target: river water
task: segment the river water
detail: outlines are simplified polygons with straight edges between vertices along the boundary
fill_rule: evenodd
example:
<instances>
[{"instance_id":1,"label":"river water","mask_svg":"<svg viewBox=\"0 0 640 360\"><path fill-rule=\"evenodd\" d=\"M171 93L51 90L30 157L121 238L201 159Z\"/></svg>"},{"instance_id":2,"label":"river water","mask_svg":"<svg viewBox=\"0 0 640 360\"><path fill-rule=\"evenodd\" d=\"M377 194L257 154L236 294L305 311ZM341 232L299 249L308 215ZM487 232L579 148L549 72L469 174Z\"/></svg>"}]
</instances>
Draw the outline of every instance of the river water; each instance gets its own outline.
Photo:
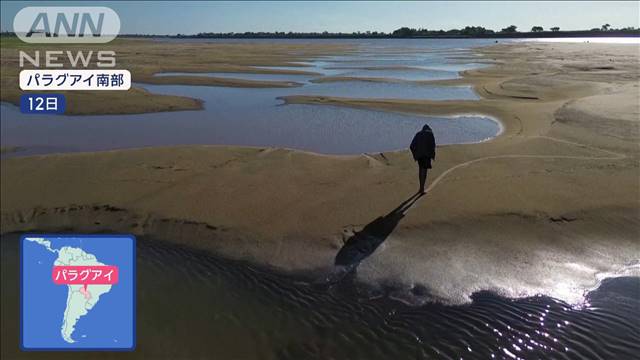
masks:
<instances>
[{"instance_id":1,"label":"river water","mask_svg":"<svg viewBox=\"0 0 640 360\"><path fill-rule=\"evenodd\" d=\"M414 81L458 78L461 71L488 65L479 61L471 48L491 43L487 40L409 41L370 40L354 42L356 50L344 55L318 57L280 67L256 66L256 70L270 73L209 73L188 75L271 81L286 81L298 85L290 88L232 88L226 87L134 84L154 93L192 97L204 100L204 110L127 115L76 116L22 114L17 107L4 102L0 107L1 146L23 148L12 156L60 152L93 151L154 146L206 144L285 147L329 154L354 154L406 149L413 135L426 123L432 125L438 144L467 143L487 140L499 133L501 126L493 119L475 114L450 117L432 117L315 105L284 105L280 97L294 95L312 95L357 98L387 99L478 100L478 96L470 86L436 86L419 84ZM333 76L355 78L351 81L321 83L314 80ZM306 75L289 75L272 73L283 68L311 73ZM364 81L363 77L388 80L384 82ZM186 75L182 73L163 73L156 76Z\"/></svg>"},{"instance_id":2,"label":"river water","mask_svg":"<svg viewBox=\"0 0 640 360\"><path fill-rule=\"evenodd\" d=\"M560 301L543 296L520 299L506 299L488 292L474 293L472 304L455 306L432 304L414 307L392 300L386 290L371 290L347 276L337 282L329 283L277 273L242 262L220 259L201 253L147 239L139 239L137 253L137 350L133 353L94 353L90 358L191 359L199 358L240 359L515 359L632 359L640 352L638 326L640 322L640 277L627 277L605 280L598 289L587 294L587 302L582 308L574 308ZM18 235L6 235L1 238L2 294L2 358L55 358L66 359L85 358L86 354L62 353L18 353L19 310Z\"/></svg>"}]
</instances>

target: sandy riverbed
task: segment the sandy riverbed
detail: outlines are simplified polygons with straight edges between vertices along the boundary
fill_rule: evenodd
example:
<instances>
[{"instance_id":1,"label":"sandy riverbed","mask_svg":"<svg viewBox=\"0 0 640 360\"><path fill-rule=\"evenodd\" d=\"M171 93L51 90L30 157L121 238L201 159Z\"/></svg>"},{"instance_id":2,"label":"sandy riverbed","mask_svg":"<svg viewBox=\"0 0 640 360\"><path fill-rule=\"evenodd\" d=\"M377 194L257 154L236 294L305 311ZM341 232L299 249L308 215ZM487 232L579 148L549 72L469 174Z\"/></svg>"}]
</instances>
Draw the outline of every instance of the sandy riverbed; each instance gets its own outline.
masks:
<instances>
[{"instance_id":1,"label":"sandy riverbed","mask_svg":"<svg viewBox=\"0 0 640 360\"><path fill-rule=\"evenodd\" d=\"M380 240L380 246L358 266L358 277L369 282L424 285L433 296L454 302L464 302L473 291L489 288L513 297L543 293L569 301L579 301L583 290L595 286L600 277L637 272L640 257L639 118L639 50L637 45L571 44L537 44L499 45L478 50L486 60L498 61L496 66L466 72L459 82L472 84L483 99L478 101L363 100L322 97L288 97L286 102L340 105L411 113L444 115L479 112L501 120L505 131L497 138L486 143L439 147L434 169L429 173L429 193L417 200L405 216L384 216L411 196L416 189L416 166L407 151L355 156L327 156L286 149L198 146L144 149L3 159L1 177L2 233L29 230L86 232L107 231L134 233L269 265L284 271L334 271L335 256L345 243L368 237ZM366 230L354 239L354 232Z\"/></svg>"},{"instance_id":2,"label":"sandy riverbed","mask_svg":"<svg viewBox=\"0 0 640 360\"><path fill-rule=\"evenodd\" d=\"M349 52L353 46L341 44L291 44L249 43L205 43L173 42L131 39L119 39L109 43L90 46L67 45L63 49L58 61L64 63L66 68L71 68L66 51L71 51L72 56L77 56L77 51L82 51L84 56L91 59L89 68L95 67L97 52L103 50L113 51L116 55L116 68L130 70L133 83L141 83L171 85L190 85L256 88L275 88L300 86L300 84L290 81L257 81L209 77L184 76L158 77L153 75L164 72L176 72L195 73L218 72L267 73L284 74L309 74L302 66L297 70L262 69L254 66L296 66L295 62L307 60L314 57ZM69 100L66 115L117 114L132 114L167 111L196 110L202 109L202 101L188 97L152 94L135 85L127 91L99 92L99 96L93 91L61 91ZM61 51L59 46L37 46L24 43L14 37L0 36L2 51L0 62L2 92L0 100L18 105L21 92L18 85L18 76L21 69L19 65L19 52L23 51L30 57L35 58L37 50L43 57L45 51L54 50ZM35 68L26 59L24 69Z\"/></svg>"}]
</instances>

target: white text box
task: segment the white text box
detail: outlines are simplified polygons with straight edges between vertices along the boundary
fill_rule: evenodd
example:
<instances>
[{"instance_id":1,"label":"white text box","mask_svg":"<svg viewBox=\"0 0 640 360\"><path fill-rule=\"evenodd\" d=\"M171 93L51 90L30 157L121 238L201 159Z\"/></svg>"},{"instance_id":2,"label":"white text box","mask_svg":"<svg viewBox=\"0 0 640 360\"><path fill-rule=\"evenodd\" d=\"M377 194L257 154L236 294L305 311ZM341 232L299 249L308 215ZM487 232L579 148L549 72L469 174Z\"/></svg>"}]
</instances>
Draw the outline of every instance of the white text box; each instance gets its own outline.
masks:
<instances>
[{"instance_id":1,"label":"white text box","mask_svg":"<svg viewBox=\"0 0 640 360\"><path fill-rule=\"evenodd\" d=\"M99 69L86 70L88 69L77 70L73 69L65 70L55 70L37 69L35 70L22 70L20 73L20 88L23 90L50 90L54 91L61 90L128 90L131 86L131 73L127 70Z\"/></svg>"}]
</instances>

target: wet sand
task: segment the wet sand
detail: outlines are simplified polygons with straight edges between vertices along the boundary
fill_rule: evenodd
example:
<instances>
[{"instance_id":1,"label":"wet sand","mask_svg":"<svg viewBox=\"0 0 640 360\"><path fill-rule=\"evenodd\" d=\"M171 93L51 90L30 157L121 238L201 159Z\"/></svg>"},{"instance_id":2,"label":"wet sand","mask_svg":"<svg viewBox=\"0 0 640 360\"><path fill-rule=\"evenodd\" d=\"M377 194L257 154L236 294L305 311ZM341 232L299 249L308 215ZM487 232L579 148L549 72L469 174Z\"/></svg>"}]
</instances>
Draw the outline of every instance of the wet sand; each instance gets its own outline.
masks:
<instances>
[{"instance_id":1,"label":"wet sand","mask_svg":"<svg viewBox=\"0 0 640 360\"><path fill-rule=\"evenodd\" d=\"M467 302L472 292L489 289L508 296L525 296L542 293L573 303L580 302L585 291L596 286L602 277L639 274L639 164L639 117L638 100L639 61L637 45L573 44L520 44L495 46L478 50L484 59L498 62L496 66L464 72L460 82L473 85L483 99L476 101L366 100L319 97L287 97L286 102L338 105L432 115L483 114L497 118L505 125L502 135L486 143L439 147L427 195L418 199L405 214L389 213L414 193L417 187L416 167L407 151L351 156L328 156L287 149L193 146L28 157L2 160L2 233L29 230L86 232L113 231L145 235L238 259L245 259L285 271L340 274L342 269L334 266L336 255L346 242L354 244L355 252L347 268L358 266L358 279L377 284L401 283L408 288L421 284L430 296L453 303Z\"/></svg>"}]
</instances>

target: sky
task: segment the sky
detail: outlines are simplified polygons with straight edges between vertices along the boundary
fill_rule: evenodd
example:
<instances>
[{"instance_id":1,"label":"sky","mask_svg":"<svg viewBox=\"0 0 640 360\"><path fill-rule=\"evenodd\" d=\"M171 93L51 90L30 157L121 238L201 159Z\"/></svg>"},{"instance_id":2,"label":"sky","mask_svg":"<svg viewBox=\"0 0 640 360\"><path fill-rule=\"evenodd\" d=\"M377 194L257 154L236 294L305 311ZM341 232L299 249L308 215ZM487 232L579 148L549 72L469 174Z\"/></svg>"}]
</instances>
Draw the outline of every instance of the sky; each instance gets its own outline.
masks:
<instances>
[{"instance_id":1,"label":"sky","mask_svg":"<svg viewBox=\"0 0 640 360\"><path fill-rule=\"evenodd\" d=\"M321 1L292 1L188 2L158 1L112 2L98 1L84 2L47 2L3 1L1 3L0 25L1 31L13 31L13 16L22 8L28 6L108 6L117 12L121 20L121 34L193 34L201 32L289 31L300 32L336 32L377 31L390 32L403 26L419 28L444 29L461 28L468 25L481 26L496 31L513 24L523 31L539 25L547 29L556 25L565 30L575 30L590 29L608 23L614 28L633 26L640 27L640 1L621 2L613 1L560 1L556 2L514 1L453 1L449 2L437 1L352 1L325 2Z\"/></svg>"}]
</instances>

